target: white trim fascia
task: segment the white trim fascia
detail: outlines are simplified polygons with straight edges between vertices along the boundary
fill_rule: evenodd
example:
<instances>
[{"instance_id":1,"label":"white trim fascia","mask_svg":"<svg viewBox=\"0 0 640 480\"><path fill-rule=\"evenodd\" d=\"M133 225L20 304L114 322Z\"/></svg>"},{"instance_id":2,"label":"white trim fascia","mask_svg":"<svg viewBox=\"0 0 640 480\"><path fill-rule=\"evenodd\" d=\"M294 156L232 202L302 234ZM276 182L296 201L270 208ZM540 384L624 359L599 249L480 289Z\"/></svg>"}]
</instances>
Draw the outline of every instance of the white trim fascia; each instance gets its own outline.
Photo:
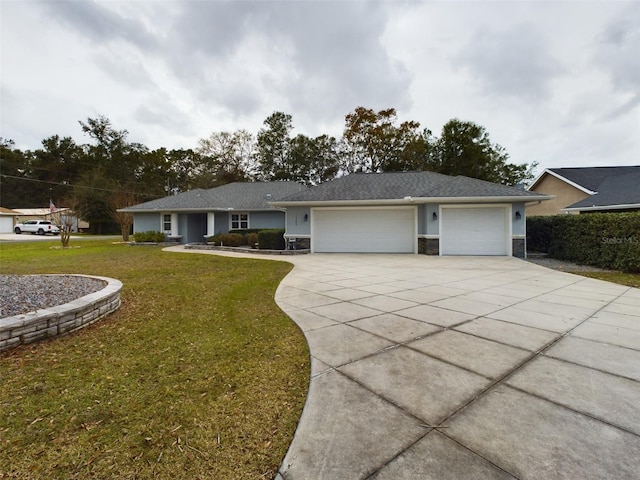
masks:
<instances>
[{"instance_id":1,"label":"white trim fascia","mask_svg":"<svg viewBox=\"0 0 640 480\"><path fill-rule=\"evenodd\" d=\"M271 206L292 207L312 207L316 208L333 207L341 207L350 208L362 206L409 206L417 204L435 204L439 203L454 204L491 204L509 202L509 203L520 202L550 200L556 197L553 195L544 195L538 194L534 196L494 196L472 197L412 197L409 199L386 199L364 200L341 200L319 201L293 201L269 202Z\"/></svg>"},{"instance_id":2,"label":"white trim fascia","mask_svg":"<svg viewBox=\"0 0 640 480\"><path fill-rule=\"evenodd\" d=\"M605 205L586 207L582 207L566 208L560 210L566 212L575 211L587 211L610 210L633 209L640 209L640 204L620 204L616 205Z\"/></svg>"},{"instance_id":3,"label":"white trim fascia","mask_svg":"<svg viewBox=\"0 0 640 480\"><path fill-rule=\"evenodd\" d=\"M128 209L130 208L117 209L117 212L122 212L134 214L135 213L148 213L167 212L190 213L224 212L270 212L275 210L280 211L284 211L284 209L276 208L273 207L256 209L250 209L222 208L218 207L214 208L204 208L177 208L163 209L159 208L147 209Z\"/></svg>"},{"instance_id":4,"label":"white trim fascia","mask_svg":"<svg viewBox=\"0 0 640 480\"><path fill-rule=\"evenodd\" d=\"M563 176L548 169L545 170L534 182L527 190L530 191L537 183L545 173L549 174L560 180L577 189L589 195L593 195L597 193L596 191L592 191L570 180Z\"/></svg>"},{"instance_id":5,"label":"white trim fascia","mask_svg":"<svg viewBox=\"0 0 640 480\"><path fill-rule=\"evenodd\" d=\"M418 238L429 239L439 239L440 237L439 235L429 234L418 234L417 236Z\"/></svg>"},{"instance_id":6,"label":"white trim fascia","mask_svg":"<svg viewBox=\"0 0 640 480\"><path fill-rule=\"evenodd\" d=\"M520 234L516 235L514 235L516 234L512 235L512 239L526 239L526 235L518 235Z\"/></svg>"}]
</instances>

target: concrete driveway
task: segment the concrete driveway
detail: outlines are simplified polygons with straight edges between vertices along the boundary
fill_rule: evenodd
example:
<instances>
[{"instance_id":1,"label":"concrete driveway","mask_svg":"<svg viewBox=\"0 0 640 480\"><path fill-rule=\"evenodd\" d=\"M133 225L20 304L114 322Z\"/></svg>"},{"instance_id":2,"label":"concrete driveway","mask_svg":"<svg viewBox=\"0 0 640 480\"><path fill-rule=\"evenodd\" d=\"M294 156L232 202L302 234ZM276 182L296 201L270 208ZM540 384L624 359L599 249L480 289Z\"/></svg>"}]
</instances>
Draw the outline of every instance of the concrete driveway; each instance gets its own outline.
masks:
<instances>
[{"instance_id":1,"label":"concrete driveway","mask_svg":"<svg viewBox=\"0 0 640 480\"><path fill-rule=\"evenodd\" d=\"M276 302L305 332L312 358L312 375L306 406L289 450L276 480L531 479L637 479L640 471L640 290L549 269L510 257L432 257L416 255L385 255L315 254L272 259L291 261L296 266L276 290ZM218 253L172 247L167 250L197 253Z\"/></svg>"},{"instance_id":2,"label":"concrete driveway","mask_svg":"<svg viewBox=\"0 0 640 480\"><path fill-rule=\"evenodd\" d=\"M640 290L551 270L516 259L501 257L433 257L406 255L312 255L290 258L297 265L277 289L276 302L304 330L312 356L312 379L305 409L278 478L286 480L425 479L515 478L524 479L636 479L640 470Z\"/></svg>"}]
</instances>

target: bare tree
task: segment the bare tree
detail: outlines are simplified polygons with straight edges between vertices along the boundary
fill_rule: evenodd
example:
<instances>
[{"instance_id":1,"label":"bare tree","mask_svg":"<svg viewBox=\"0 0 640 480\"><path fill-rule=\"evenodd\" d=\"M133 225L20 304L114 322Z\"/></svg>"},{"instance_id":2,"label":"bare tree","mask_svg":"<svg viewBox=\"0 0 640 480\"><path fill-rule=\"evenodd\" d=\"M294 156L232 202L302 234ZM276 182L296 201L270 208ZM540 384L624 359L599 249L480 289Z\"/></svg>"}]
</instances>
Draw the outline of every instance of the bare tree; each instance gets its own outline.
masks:
<instances>
[{"instance_id":1,"label":"bare tree","mask_svg":"<svg viewBox=\"0 0 640 480\"><path fill-rule=\"evenodd\" d=\"M74 225L78 226L79 220L77 216L77 211L78 201L73 197L65 200L63 204L67 207L56 209L52 202L50 204L50 209L52 220L60 229L60 236L62 247L65 248L69 246L71 234L73 233Z\"/></svg>"},{"instance_id":2,"label":"bare tree","mask_svg":"<svg viewBox=\"0 0 640 480\"><path fill-rule=\"evenodd\" d=\"M136 195L132 192L125 190L119 190L112 193L109 199L109 212L112 219L120 225L123 242L129 241L129 237L133 223L133 217L130 213L118 211L120 209L131 206L137 203Z\"/></svg>"}]
</instances>

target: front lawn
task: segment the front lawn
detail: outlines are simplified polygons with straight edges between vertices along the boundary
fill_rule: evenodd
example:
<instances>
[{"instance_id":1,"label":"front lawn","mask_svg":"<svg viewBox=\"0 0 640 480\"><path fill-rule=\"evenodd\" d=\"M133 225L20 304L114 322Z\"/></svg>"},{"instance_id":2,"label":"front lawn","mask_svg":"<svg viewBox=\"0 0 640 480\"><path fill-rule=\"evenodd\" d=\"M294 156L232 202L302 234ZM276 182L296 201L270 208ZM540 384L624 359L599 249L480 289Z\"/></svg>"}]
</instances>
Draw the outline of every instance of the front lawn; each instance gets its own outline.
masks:
<instances>
[{"instance_id":1,"label":"front lawn","mask_svg":"<svg viewBox=\"0 0 640 480\"><path fill-rule=\"evenodd\" d=\"M0 245L0 274L81 273L109 276L123 281L121 309L92 327L66 337L20 347L0 355L0 478L39 479L45 478L146 479L207 478L230 479L273 479L291 440L305 400L309 378L308 350L302 333L273 302L275 288L292 266L281 262L162 252L159 247L134 247L102 241L72 241L72 249L54 249L49 242Z\"/></svg>"},{"instance_id":2,"label":"front lawn","mask_svg":"<svg viewBox=\"0 0 640 480\"><path fill-rule=\"evenodd\" d=\"M627 273L615 271L607 271L605 272L575 272L581 275L589 277L632 287L640 288L640 273Z\"/></svg>"}]
</instances>

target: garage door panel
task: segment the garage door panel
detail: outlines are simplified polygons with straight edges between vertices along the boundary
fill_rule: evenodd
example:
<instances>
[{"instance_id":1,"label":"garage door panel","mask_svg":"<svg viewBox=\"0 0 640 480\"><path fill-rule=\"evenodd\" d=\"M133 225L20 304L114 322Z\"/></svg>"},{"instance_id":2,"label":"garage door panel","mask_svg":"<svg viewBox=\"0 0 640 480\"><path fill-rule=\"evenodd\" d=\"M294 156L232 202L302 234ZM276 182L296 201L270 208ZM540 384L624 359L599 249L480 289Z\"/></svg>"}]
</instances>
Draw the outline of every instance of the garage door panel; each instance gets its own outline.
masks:
<instances>
[{"instance_id":1,"label":"garage door panel","mask_svg":"<svg viewBox=\"0 0 640 480\"><path fill-rule=\"evenodd\" d=\"M318 210L313 213L313 243L315 252L374 253L413 253L415 240L415 209L360 209L356 210L346 209L344 210Z\"/></svg>"},{"instance_id":2,"label":"garage door panel","mask_svg":"<svg viewBox=\"0 0 640 480\"><path fill-rule=\"evenodd\" d=\"M444 255L508 255L506 207L491 207L489 208L443 208L442 221L441 247Z\"/></svg>"}]
</instances>

